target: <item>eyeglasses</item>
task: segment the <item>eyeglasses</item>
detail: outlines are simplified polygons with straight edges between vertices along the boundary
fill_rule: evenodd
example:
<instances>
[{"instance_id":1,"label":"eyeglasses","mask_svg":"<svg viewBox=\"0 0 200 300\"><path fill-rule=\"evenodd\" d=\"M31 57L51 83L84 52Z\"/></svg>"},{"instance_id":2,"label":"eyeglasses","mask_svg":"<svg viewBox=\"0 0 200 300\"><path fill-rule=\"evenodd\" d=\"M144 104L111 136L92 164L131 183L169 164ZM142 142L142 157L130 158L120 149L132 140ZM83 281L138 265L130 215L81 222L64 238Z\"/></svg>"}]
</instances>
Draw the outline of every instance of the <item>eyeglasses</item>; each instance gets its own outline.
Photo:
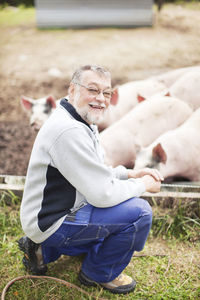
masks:
<instances>
[{"instance_id":1,"label":"eyeglasses","mask_svg":"<svg viewBox=\"0 0 200 300\"><path fill-rule=\"evenodd\" d=\"M109 99L111 98L113 92L111 91L113 90L105 90L103 91L97 88L92 87L88 87L82 84L76 82L74 83L80 86L86 88L90 95L91 94L93 96L97 96L102 93L104 97L104 98Z\"/></svg>"}]
</instances>

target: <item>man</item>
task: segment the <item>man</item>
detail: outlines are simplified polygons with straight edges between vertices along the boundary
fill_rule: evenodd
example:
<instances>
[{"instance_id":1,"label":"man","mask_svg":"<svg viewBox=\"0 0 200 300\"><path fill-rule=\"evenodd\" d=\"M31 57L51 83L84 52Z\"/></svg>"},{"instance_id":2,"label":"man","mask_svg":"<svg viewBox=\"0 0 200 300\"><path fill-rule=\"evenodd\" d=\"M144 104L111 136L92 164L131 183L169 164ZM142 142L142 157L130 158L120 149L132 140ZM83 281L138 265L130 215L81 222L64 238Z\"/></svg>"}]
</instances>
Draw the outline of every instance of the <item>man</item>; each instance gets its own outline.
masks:
<instances>
[{"instance_id":1,"label":"man","mask_svg":"<svg viewBox=\"0 0 200 300\"><path fill-rule=\"evenodd\" d=\"M80 282L88 286L99 285L114 293L127 293L134 290L136 283L132 278L121 273L129 263L134 251L142 251L151 226L152 212L148 202L138 197L145 191L158 192L163 178L157 170L145 169L139 171L129 170L122 166L114 168L105 165L103 161L103 152L98 140L98 132L95 124L101 121L109 105L112 93L110 73L102 67L89 65L81 68L74 73L69 88L69 99L62 99L60 105L48 119L38 133L33 148L29 164L21 207L21 220L23 229L26 235L19 240L19 247L24 253L23 263L29 271L35 274L44 274L47 270L47 263L57 260L62 254L71 255L86 253L79 276Z\"/></svg>"}]
</instances>

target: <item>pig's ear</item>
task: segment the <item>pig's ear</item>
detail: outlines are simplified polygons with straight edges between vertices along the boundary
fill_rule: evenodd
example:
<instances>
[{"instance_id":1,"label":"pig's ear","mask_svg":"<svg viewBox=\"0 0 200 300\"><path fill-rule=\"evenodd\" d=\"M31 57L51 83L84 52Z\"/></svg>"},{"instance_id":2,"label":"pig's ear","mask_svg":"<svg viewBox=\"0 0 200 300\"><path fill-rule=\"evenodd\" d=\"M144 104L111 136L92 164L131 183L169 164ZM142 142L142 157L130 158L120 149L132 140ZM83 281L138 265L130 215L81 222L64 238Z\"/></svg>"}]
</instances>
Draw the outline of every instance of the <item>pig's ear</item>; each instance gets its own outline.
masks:
<instances>
[{"instance_id":1,"label":"pig's ear","mask_svg":"<svg viewBox=\"0 0 200 300\"><path fill-rule=\"evenodd\" d=\"M160 143L158 144L154 147L152 151L153 158L156 162L160 163L158 162L161 162L165 164L167 160L167 156L166 153L162 147L162 146Z\"/></svg>"},{"instance_id":2,"label":"pig's ear","mask_svg":"<svg viewBox=\"0 0 200 300\"><path fill-rule=\"evenodd\" d=\"M30 111L33 105L33 100L24 96L21 97L21 102L22 106L26 111Z\"/></svg>"},{"instance_id":3,"label":"pig's ear","mask_svg":"<svg viewBox=\"0 0 200 300\"><path fill-rule=\"evenodd\" d=\"M55 100L53 96L48 96L46 99L47 104L52 108L56 108L56 104Z\"/></svg>"},{"instance_id":4,"label":"pig's ear","mask_svg":"<svg viewBox=\"0 0 200 300\"><path fill-rule=\"evenodd\" d=\"M146 98L139 94L137 94L137 99L139 103L145 101L146 99Z\"/></svg>"},{"instance_id":5,"label":"pig's ear","mask_svg":"<svg viewBox=\"0 0 200 300\"><path fill-rule=\"evenodd\" d=\"M113 90L113 91L110 102L111 105L117 105L119 96L118 91L118 87L115 87Z\"/></svg>"},{"instance_id":6,"label":"pig's ear","mask_svg":"<svg viewBox=\"0 0 200 300\"><path fill-rule=\"evenodd\" d=\"M170 97L171 96L170 91L167 91L164 96Z\"/></svg>"}]
</instances>

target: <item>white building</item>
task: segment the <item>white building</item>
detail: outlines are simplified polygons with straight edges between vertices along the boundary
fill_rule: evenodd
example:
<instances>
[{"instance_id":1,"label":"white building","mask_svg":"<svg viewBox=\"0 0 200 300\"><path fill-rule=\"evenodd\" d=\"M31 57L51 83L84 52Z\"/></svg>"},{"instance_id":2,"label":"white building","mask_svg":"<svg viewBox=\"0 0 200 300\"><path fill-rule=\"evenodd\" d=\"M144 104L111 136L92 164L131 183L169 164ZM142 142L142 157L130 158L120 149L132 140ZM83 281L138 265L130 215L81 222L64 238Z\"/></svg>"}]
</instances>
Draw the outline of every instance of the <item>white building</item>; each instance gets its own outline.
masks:
<instances>
[{"instance_id":1,"label":"white building","mask_svg":"<svg viewBox=\"0 0 200 300\"><path fill-rule=\"evenodd\" d=\"M153 0L35 0L37 24L40 28L58 27L67 28L97 27L110 26L130 27L141 26L151 26L153 22Z\"/></svg>"}]
</instances>

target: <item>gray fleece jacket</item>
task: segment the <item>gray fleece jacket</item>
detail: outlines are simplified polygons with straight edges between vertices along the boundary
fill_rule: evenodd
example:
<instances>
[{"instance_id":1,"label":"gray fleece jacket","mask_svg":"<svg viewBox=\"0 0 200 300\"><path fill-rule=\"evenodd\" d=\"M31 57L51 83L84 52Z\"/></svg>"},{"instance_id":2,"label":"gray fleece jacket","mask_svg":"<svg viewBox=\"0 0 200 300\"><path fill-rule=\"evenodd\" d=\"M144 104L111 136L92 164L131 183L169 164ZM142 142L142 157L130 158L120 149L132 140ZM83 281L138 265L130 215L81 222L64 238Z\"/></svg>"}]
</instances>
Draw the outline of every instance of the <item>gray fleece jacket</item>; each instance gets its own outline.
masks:
<instances>
[{"instance_id":1,"label":"gray fleece jacket","mask_svg":"<svg viewBox=\"0 0 200 300\"><path fill-rule=\"evenodd\" d=\"M40 243L46 239L56 231L62 223L65 218L84 205L88 203L96 207L104 208L116 205L132 197L140 196L145 190L145 185L141 179L128 179L128 172L126 168L122 166L114 168L104 165L103 152L98 140L98 131L95 125L90 126L83 120L70 103L64 98L56 109L41 128L36 138L31 155L27 173L20 214L22 227L26 235L36 243Z\"/></svg>"}]
</instances>

